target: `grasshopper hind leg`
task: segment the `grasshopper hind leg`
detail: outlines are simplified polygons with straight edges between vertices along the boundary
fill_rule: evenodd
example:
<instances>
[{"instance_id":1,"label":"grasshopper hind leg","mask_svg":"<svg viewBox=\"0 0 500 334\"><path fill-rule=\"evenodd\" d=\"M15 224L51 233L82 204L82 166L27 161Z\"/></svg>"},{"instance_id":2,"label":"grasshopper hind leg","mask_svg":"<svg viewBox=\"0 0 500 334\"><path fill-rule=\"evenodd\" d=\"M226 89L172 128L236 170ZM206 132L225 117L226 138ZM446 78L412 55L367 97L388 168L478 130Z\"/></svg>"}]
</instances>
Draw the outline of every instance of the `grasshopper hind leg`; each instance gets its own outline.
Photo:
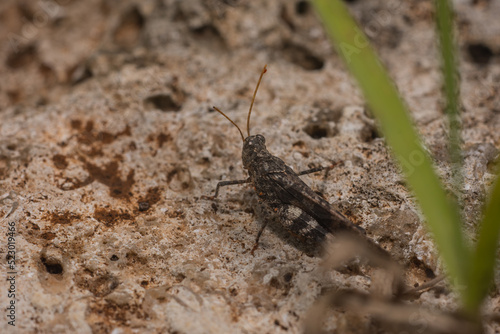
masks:
<instances>
[{"instance_id":1,"label":"grasshopper hind leg","mask_svg":"<svg viewBox=\"0 0 500 334\"><path fill-rule=\"evenodd\" d=\"M305 247L306 253L315 253L322 249L323 242L329 237L330 233L323 228L317 221L301 209L292 205L282 205L275 211L278 217L279 223L287 232L297 240L300 240L300 245ZM258 247L259 240L262 233L268 224L268 222L266 222L259 231L254 246L251 251L252 256Z\"/></svg>"},{"instance_id":2,"label":"grasshopper hind leg","mask_svg":"<svg viewBox=\"0 0 500 334\"><path fill-rule=\"evenodd\" d=\"M307 244L307 245L316 247L320 246L329 234L316 220L301 209L292 205L283 205L278 209L278 213L281 225L293 236Z\"/></svg>"}]
</instances>

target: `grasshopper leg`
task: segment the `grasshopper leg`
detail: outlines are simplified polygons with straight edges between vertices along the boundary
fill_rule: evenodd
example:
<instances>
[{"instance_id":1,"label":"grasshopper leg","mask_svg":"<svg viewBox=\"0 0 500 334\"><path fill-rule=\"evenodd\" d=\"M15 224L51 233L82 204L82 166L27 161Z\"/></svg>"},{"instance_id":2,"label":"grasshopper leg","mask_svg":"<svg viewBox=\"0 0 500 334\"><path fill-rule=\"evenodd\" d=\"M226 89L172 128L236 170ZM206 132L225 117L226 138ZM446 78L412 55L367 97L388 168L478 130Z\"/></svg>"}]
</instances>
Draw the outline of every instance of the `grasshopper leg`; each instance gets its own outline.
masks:
<instances>
[{"instance_id":1,"label":"grasshopper leg","mask_svg":"<svg viewBox=\"0 0 500 334\"><path fill-rule=\"evenodd\" d=\"M218 182L218 183L216 187L215 194L212 196L202 196L202 198L209 199L213 199L217 198L219 191L220 187L231 185L235 185L240 184L251 183L250 178L243 180L236 180L224 181Z\"/></svg>"},{"instance_id":2,"label":"grasshopper leg","mask_svg":"<svg viewBox=\"0 0 500 334\"><path fill-rule=\"evenodd\" d=\"M318 172L323 170L327 170L327 172L332 169L336 167L336 166L340 164L341 163L335 163L331 165L326 167L318 167L302 171L298 173L299 176L313 173Z\"/></svg>"},{"instance_id":3,"label":"grasshopper leg","mask_svg":"<svg viewBox=\"0 0 500 334\"><path fill-rule=\"evenodd\" d=\"M312 217L300 208L292 205L284 205L279 208L278 212L282 226L290 233L308 244L316 246L321 244L325 239L329 233Z\"/></svg>"},{"instance_id":4,"label":"grasshopper leg","mask_svg":"<svg viewBox=\"0 0 500 334\"><path fill-rule=\"evenodd\" d=\"M262 234L268 223L268 221L266 221L262 226L258 233L253 247L251 251L251 253L253 256L255 251L258 247L259 241Z\"/></svg>"},{"instance_id":5,"label":"grasshopper leg","mask_svg":"<svg viewBox=\"0 0 500 334\"><path fill-rule=\"evenodd\" d=\"M324 229L316 220L301 209L292 205L284 205L277 209L277 213L281 224L290 234L301 240L308 245L316 248L321 245L326 238L328 238L329 232ZM262 227L257 236L255 244L251 251L252 256L257 247L260 237L262 233L267 225L267 221Z\"/></svg>"}]
</instances>

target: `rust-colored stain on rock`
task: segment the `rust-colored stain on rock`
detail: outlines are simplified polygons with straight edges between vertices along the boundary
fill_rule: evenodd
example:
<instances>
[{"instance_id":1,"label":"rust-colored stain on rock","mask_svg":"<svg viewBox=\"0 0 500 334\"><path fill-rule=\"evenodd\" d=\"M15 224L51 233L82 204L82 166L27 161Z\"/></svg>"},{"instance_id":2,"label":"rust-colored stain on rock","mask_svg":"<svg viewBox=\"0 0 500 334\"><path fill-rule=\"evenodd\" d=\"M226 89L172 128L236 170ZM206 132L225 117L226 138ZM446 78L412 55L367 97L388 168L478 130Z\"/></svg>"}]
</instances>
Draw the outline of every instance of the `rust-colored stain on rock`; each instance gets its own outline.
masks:
<instances>
[{"instance_id":1,"label":"rust-colored stain on rock","mask_svg":"<svg viewBox=\"0 0 500 334\"><path fill-rule=\"evenodd\" d=\"M161 189L158 187L152 187L154 188L149 188L147 193L145 196L141 196L137 202L138 204L138 210L141 211L146 211L152 206L161 200Z\"/></svg>"},{"instance_id":2,"label":"rust-colored stain on rock","mask_svg":"<svg viewBox=\"0 0 500 334\"><path fill-rule=\"evenodd\" d=\"M56 234L52 232L45 232L40 235L41 238L48 241L53 240L56 236Z\"/></svg>"},{"instance_id":3,"label":"rust-colored stain on rock","mask_svg":"<svg viewBox=\"0 0 500 334\"><path fill-rule=\"evenodd\" d=\"M131 136L131 129L129 125L126 125L125 129L121 131L114 134L106 131L100 131L98 132L94 131L94 122L90 119L86 124L84 129L80 133L78 137L78 142L84 145L89 146L97 142L104 144L110 144L121 136ZM74 129L80 129L81 125L77 123L74 119L71 124Z\"/></svg>"},{"instance_id":4,"label":"rust-colored stain on rock","mask_svg":"<svg viewBox=\"0 0 500 334\"><path fill-rule=\"evenodd\" d=\"M131 189L135 182L134 177L134 170L129 171L126 178L123 180L121 179L117 161L112 161L101 167L98 166L81 158L84 163L84 167L87 171L89 175L84 181L67 179L73 183L71 190L77 189L88 185L96 181L109 187L109 195L114 198L128 199L133 195Z\"/></svg>"},{"instance_id":5,"label":"rust-colored stain on rock","mask_svg":"<svg viewBox=\"0 0 500 334\"><path fill-rule=\"evenodd\" d=\"M94 213L94 218L100 222L105 224L107 226L112 226L124 221L129 221L133 220L133 216L130 213L111 209L97 208L96 206Z\"/></svg>"},{"instance_id":6,"label":"rust-colored stain on rock","mask_svg":"<svg viewBox=\"0 0 500 334\"><path fill-rule=\"evenodd\" d=\"M74 221L80 219L81 219L81 215L67 211L64 211L60 212L52 212L48 213L43 217L53 224L70 224Z\"/></svg>"},{"instance_id":7,"label":"rust-colored stain on rock","mask_svg":"<svg viewBox=\"0 0 500 334\"><path fill-rule=\"evenodd\" d=\"M132 195L131 188L134 183L134 170L130 170L125 180L121 180L117 161L111 161L106 165L102 168L95 165L89 162L85 162L85 166L89 174L89 178L96 181L101 183L109 187L109 193L111 197L118 198L128 198Z\"/></svg>"},{"instance_id":8,"label":"rust-colored stain on rock","mask_svg":"<svg viewBox=\"0 0 500 334\"><path fill-rule=\"evenodd\" d=\"M62 170L67 168L68 167L68 163L65 155L57 154L52 157L52 161L53 161L55 167Z\"/></svg>"},{"instance_id":9,"label":"rust-colored stain on rock","mask_svg":"<svg viewBox=\"0 0 500 334\"><path fill-rule=\"evenodd\" d=\"M157 139L158 147L160 148L162 147L164 143L170 141L172 138L170 134L160 133L157 136L156 141Z\"/></svg>"}]
</instances>

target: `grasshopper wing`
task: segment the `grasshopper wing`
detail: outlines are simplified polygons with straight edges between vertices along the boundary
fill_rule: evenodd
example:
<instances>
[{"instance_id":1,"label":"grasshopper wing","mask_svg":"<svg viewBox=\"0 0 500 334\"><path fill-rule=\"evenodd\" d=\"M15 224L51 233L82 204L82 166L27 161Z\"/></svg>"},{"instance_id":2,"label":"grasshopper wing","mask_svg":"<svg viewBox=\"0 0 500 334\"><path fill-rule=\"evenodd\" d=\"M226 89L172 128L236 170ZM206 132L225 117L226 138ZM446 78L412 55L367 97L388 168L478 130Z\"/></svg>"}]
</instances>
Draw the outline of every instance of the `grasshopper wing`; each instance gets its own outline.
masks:
<instances>
[{"instance_id":1,"label":"grasshopper wing","mask_svg":"<svg viewBox=\"0 0 500 334\"><path fill-rule=\"evenodd\" d=\"M300 179L298 176L290 167L286 166L286 169L282 172L269 173L267 176L274 185L273 189L277 189L278 196L283 203L290 204L299 208L312 217L327 231L331 233L344 230L345 231L353 230L364 235L364 230L351 222L344 216L333 208L332 205L325 200Z\"/></svg>"}]
</instances>

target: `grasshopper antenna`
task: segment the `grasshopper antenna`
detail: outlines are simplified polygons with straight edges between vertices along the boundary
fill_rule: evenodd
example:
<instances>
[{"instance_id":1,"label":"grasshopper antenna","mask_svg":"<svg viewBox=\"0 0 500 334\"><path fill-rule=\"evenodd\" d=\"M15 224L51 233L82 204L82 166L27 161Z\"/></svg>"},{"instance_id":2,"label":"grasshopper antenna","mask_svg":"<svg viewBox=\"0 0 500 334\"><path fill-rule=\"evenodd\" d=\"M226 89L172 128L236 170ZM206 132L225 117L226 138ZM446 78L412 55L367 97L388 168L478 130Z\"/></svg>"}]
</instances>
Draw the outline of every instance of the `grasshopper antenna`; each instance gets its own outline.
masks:
<instances>
[{"instance_id":1,"label":"grasshopper antenna","mask_svg":"<svg viewBox=\"0 0 500 334\"><path fill-rule=\"evenodd\" d=\"M219 109L217 107L213 106L213 109L220 113L222 115L232 123L238 130L241 136L243 142L245 140L244 136L241 130L236 123L232 120L225 114Z\"/></svg>"},{"instance_id":2,"label":"grasshopper antenna","mask_svg":"<svg viewBox=\"0 0 500 334\"><path fill-rule=\"evenodd\" d=\"M257 91L261 82L263 76L267 71L267 64L266 64L263 69L260 75L257 85L255 89L250 107L247 119L247 131L249 137L250 135L250 117L252 109L256 96Z\"/></svg>"}]
</instances>

